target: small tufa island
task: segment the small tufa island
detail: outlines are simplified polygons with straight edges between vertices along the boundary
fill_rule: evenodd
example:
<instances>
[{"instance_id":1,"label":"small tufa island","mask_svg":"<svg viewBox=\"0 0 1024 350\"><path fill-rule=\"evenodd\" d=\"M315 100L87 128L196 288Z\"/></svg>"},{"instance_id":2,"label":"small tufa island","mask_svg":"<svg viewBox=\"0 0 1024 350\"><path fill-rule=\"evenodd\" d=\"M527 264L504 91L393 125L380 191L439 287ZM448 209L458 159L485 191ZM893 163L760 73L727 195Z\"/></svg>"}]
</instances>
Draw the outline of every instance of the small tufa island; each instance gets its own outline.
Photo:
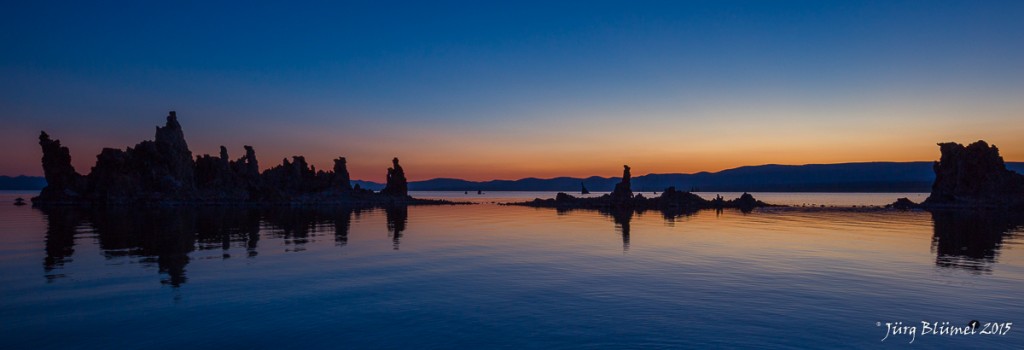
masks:
<instances>
[{"instance_id":1,"label":"small tufa island","mask_svg":"<svg viewBox=\"0 0 1024 350\"><path fill-rule=\"evenodd\" d=\"M245 156L230 161L226 148L222 145L218 156L203 155L193 159L175 112L170 111L165 126L156 128L155 140L142 142L125 150L106 148L98 155L96 164L88 175L81 175L72 167L69 149L43 131L38 139L43 152L42 163L47 185L32 201L34 205L166 205L191 204L292 204L372 206L387 205L434 204L454 204L447 201L415 199L409 196L406 176L397 158L392 160L393 166L387 170L386 187L379 193L351 186L345 158L336 158L332 171L319 171L308 165L303 156L296 156L260 173L254 149L245 145Z\"/></svg>"},{"instance_id":2,"label":"small tufa island","mask_svg":"<svg viewBox=\"0 0 1024 350\"><path fill-rule=\"evenodd\" d=\"M997 147L980 140L966 146L953 142L939 143L942 158L934 163L933 168L936 176L929 196L922 204L915 203L906 198L900 198L890 206L900 209L920 208L925 209L962 209L979 208L1024 210L1024 176L1007 169Z\"/></svg>"},{"instance_id":3,"label":"small tufa island","mask_svg":"<svg viewBox=\"0 0 1024 350\"><path fill-rule=\"evenodd\" d=\"M689 192L679 191L674 187L666 188L659 197L648 198L640 194L634 195L631 189L631 175L629 165L624 165L623 175L621 180L610 194L606 194L599 197L585 198L576 197L559 192L554 199L535 199L529 202L509 203L511 205L565 209L591 209L617 211L640 211L647 210L678 211L688 212L704 209L718 209L733 208L748 212L755 208L772 206L761 201L757 200L750 194L744 192L738 199L726 200L719 196L712 200L707 200L695 194Z\"/></svg>"}]
</instances>

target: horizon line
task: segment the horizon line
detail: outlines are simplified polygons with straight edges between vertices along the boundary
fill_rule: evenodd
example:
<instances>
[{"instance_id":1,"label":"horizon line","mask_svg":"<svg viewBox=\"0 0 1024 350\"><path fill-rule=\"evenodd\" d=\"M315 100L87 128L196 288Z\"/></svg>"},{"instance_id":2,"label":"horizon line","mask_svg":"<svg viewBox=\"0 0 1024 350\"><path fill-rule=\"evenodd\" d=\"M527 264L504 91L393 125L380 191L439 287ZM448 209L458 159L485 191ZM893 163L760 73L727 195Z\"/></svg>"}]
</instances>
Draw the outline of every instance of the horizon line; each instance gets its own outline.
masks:
<instances>
[{"instance_id":1,"label":"horizon line","mask_svg":"<svg viewBox=\"0 0 1024 350\"><path fill-rule=\"evenodd\" d=\"M823 165L869 164L886 163L917 163L936 162L927 160L901 161L889 161L882 160L878 161L861 161L830 163L781 164L779 163L770 163L751 165L746 165L722 169L715 171L681 172L674 172L656 173L652 172L634 176L635 177L654 175L693 175L706 173L709 174L715 174L731 170L750 167L777 166L784 166L793 167ZM574 178L585 179L597 177L597 178L612 179L622 177L620 176L612 176L588 175L586 176L567 176L539 177L529 176L516 179L499 178L495 178L487 180L471 180L455 177L435 177L422 180L411 180L408 182L421 182L437 180L454 180L472 182L513 181L517 181L529 179L548 180L563 178ZM29 175L21 174L19 175L0 175L11 178L24 177L46 177L43 175ZM378 181L357 179L350 180L375 183L379 183ZM1024 163L1024 161L1003 160L1007 163Z\"/></svg>"}]
</instances>

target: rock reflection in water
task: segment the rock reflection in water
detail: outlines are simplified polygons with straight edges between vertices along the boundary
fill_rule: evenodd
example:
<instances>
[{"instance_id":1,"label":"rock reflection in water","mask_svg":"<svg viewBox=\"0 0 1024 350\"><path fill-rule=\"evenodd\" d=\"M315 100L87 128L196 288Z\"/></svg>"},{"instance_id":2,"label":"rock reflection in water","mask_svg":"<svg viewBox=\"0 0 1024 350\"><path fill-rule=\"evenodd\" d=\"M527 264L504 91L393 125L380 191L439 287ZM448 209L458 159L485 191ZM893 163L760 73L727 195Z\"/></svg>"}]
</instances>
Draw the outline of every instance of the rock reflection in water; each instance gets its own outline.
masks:
<instances>
[{"instance_id":1,"label":"rock reflection in water","mask_svg":"<svg viewBox=\"0 0 1024 350\"><path fill-rule=\"evenodd\" d=\"M222 259L232 258L231 250L243 249L247 258L256 258L261 238L281 238L289 251L300 251L319 234L333 232L335 246L347 246L349 239L349 231L353 221L358 221L360 213L376 209L341 207L317 208L242 208L235 207L119 208L91 208L48 207L39 209L46 215L45 257L43 261L44 276L51 281L63 276L62 269L76 253L76 237L84 233L94 237L104 257L108 259L129 258L157 268L165 284L177 287L188 281L186 269L194 252L222 250ZM938 267L963 269L975 273L990 273L1002 246L1024 226L1024 214L989 211L932 211L931 215L935 230L930 244ZM608 218L622 238L622 251L630 251L632 234L643 234L632 229L632 220L645 211L620 211L585 209L557 209L559 215L569 215L576 211L595 211ZM408 207L383 207L388 234L394 250L398 250L409 220ZM659 211L664 221L673 226L679 218L690 217L696 211Z\"/></svg>"},{"instance_id":2,"label":"rock reflection in water","mask_svg":"<svg viewBox=\"0 0 1024 350\"><path fill-rule=\"evenodd\" d=\"M991 273L992 266L997 260L999 251L1003 244L1005 239L1016 234L1016 230L1024 226L1024 213L981 210L962 210L958 211L931 211L934 228L934 233L932 241L932 250L936 255L936 265L945 268L959 268L978 273Z\"/></svg>"},{"instance_id":3,"label":"rock reflection in water","mask_svg":"<svg viewBox=\"0 0 1024 350\"><path fill-rule=\"evenodd\" d=\"M94 208L47 207L38 209L46 215L47 227L45 242L44 275L51 280L62 277L58 270L72 259L77 234L93 233L105 258L112 259L125 257L136 258L148 265L155 265L163 278L162 283L177 287L187 282L186 267L190 261L190 254L197 250L223 250L223 259L231 258L229 251L235 247L245 249L247 258L258 256L258 245L262 231L267 237L282 238L292 251L302 251L311 238L311 234L333 226L335 243L339 246L346 245L353 216L358 218L361 212L374 209L343 207L303 208L186 207L160 208ZM408 211L406 207L386 208L389 235L394 237L395 250L408 221Z\"/></svg>"},{"instance_id":4,"label":"rock reflection in water","mask_svg":"<svg viewBox=\"0 0 1024 350\"><path fill-rule=\"evenodd\" d=\"M585 212L597 212L606 217L610 218L614 224L617 231L621 234L624 252L629 251L630 245L631 223L635 215L641 215L647 212L656 212L660 213L666 223L674 224L677 219L694 215L701 210L685 209L676 207L659 210L645 209L636 210L628 208L611 208L589 209L561 208L556 208L558 215L568 215L574 211ZM715 211L720 214L722 213L722 208ZM746 213L750 211L742 211Z\"/></svg>"},{"instance_id":5,"label":"rock reflection in water","mask_svg":"<svg viewBox=\"0 0 1024 350\"><path fill-rule=\"evenodd\" d=\"M393 241L393 250L399 250L400 240L404 231L405 231L408 220L408 206L393 206L385 208L386 219L389 235Z\"/></svg>"}]
</instances>

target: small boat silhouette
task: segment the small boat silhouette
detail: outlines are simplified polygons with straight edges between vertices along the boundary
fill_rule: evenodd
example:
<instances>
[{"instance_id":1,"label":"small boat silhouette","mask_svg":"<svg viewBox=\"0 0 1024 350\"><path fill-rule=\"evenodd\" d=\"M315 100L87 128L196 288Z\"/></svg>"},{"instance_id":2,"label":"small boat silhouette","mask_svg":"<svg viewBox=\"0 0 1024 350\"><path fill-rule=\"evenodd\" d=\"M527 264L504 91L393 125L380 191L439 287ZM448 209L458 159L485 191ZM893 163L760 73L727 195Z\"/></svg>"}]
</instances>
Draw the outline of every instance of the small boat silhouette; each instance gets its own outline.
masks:
<instances>
[{"instance_id":1,"label":"small boat silhouette","mask_svg":"<svg viewBox=\"0 0 1024 350\"><path fill-rule=\"evenodd\" d=\"M581 182L581 194L590 194L590 192Z\"/></svg>"},{"instance_id":2,"label":"small boat silhouette","mask_svg":"<svg viewBox=\"0 0 1024 350\"><path fill-rule=\"evenodd\" d=\"M15 199L14 205L21 206L28 204L26 203L24 198L23 198L20 197Z\"/></svg>"}]
</instances>

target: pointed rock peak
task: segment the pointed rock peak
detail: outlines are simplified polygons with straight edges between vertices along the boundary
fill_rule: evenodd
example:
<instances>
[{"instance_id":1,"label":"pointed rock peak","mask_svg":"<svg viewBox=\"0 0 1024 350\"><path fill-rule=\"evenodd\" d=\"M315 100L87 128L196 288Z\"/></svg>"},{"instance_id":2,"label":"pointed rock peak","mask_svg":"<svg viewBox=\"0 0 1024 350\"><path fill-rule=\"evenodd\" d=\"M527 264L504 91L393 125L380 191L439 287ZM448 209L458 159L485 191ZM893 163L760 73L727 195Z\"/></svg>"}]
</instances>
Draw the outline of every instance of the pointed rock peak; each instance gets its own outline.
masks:
<instances>
[{"instance_id":1,"label":"pointed rock peak","mask_svg":"<svg viewBox=\"0 0 1024 350\"><path fill-rule=\"evenodd\" d=\"M249 163L255 163L256 161L256 157L255 152L253 147L245 144L244 148L245 152L245 156L243 158Z\"/></svg>"},{"instance_id":2,"label":"pointed rock peak","mask_svg":"<svg viewBox=\"0 0 1024 350\"><path fill-rule=\"evenodd\" d=\"M180 128L180 125L177 120L175 111L169 111L169 115L167 116L167 120L166 127L169 127L173 126L179 128Z\"/></svg>"},{"instance_id":3,"label":"pointed rock peak","mask_svg":"<svg viewBox=\"0 0 1024 350\"><path fill-rule=\"evenodd\" d=\"M181 126L177 121L175 112L171 111L168 116L166 125L162 127L157 126L156 130L155 141L158 143L163 143L170 144L174 147L179 148L183 151L187 151L187 146Z\"/></svg>"},{"instance_id":4,"label":"pointed rock peak","mask_svg":"<svg viewBox=\"0 0 1024 350\"><path fill-rule=\"evenodd\" d=\"M352 188L350 182L350 176L347 169L345 157L340 157L334 160L333 175L333 182L335 186L340 188L343 190L349 190Z\"/></svg>"},{"instance_id":5,"label":"pointed rock peak","mask_svg":"<svg viewBox=\"0 0 1024 350\"><path fill-rule=\"evenodd\" d=\"M164 127L157 127L157 137L160 138L162 134L166 135L171 134L182 134L181 126L177 119L175 111L170 111L167 117L167 121ZM183 135L180 136L183 138Z\"/></svg>"},{"instance_id":6,"label":"pointed rock peak","mask_svg":"<svg viewBox=\"0 0 1024 350\"><path fill-rule=\"evenodd\" d=\"M631 177L630 168L628 165L624 165L623 175L620 183L616 184L614 189L611 194L613 201L620 202L632 198L633 194L631 190Z\"/></svg>"},{"instance_id":7,"label":"pointed rock peak","mask_svg":"<svg viewBox=\"0 0 1024 350\"><path fill-rule=\"evenodd\" d=\"M60 140L51 139L50 135L48 135L45 131L41 131L39 138L39 144L43 147L44 155L49 150L54 151L58 151L64 148L64 152L68 152L66 147L61 146Z\"/></svg>"}]
</instances>

